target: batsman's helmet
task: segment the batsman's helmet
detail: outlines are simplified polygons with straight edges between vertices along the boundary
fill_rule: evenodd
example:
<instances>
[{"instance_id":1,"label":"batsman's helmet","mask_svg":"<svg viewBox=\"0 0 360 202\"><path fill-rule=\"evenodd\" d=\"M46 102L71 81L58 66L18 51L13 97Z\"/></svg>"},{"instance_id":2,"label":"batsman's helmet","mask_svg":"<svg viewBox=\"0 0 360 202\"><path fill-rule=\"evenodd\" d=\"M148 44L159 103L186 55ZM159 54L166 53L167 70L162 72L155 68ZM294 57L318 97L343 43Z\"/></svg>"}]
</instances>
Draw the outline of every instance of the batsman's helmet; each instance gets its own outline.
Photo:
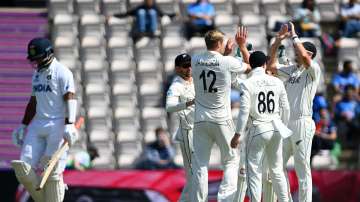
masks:
<instances>
[{"instance_id":1,"label":"batsman's helmet","mask_svg":"<svg viewBox=\"0 0 360 202\"><path fill-rule=\"evenodd\" d=\"M53 55L53 48L50 41L48 39L44 38L35 38L31 40L28 45L28 49L27 53L28 53L27 59L31 61L35 61L39 60L43 63L47 61L41 61L44 60L50 60Z\"/></svg>"}]
</instances>

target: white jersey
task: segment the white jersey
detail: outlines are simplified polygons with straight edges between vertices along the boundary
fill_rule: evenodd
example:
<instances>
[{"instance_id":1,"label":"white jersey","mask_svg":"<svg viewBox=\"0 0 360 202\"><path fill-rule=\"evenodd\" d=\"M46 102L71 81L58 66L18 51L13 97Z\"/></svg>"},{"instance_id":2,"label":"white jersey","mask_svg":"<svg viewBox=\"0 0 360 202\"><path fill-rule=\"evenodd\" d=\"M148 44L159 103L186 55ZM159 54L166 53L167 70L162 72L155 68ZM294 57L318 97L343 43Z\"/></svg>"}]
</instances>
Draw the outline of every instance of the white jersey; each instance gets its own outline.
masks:
<instances>
[{"instance_id":1,"label":"white jersey","mask_svg":"<svg viewBox=\"0 0 360 202\"><path fill-rule=\"evenodd\" d=\"M310 67L307 69L303 67L298 67L295 65L286 66L278 68L278 77L285 81L285 87L287 92L291 110L290 119L294 120L303 117L312 117L312 112L313 100L316 93L317 88L319 84L321 75L321 68L316 62L312 61Z\"/></svg>"},{"instance_id":2,"label":"white jersey","mask_svg":"<svg viewBox=\"0 0 360 202\"><path fill-rule=\"evenodd\" d=\"M193 100L195 97L195 93L194 86L192 81L186 81L179 76L176 76L173 80L167 92L166 103L166 111L169 112L177 112L178 117L179 115L180 127L183 129L191 129L193 128L194 120L194 105L193 105L186 107L186 102Z\"/></svg>"},{"instance_id":3,"label":"white jersey","mask_svg":"<svg viewBox=\"0 0 360 202\"><path fill-rule=\"evenodd\" d=\"M266 74L265 69L261 67L257 67L250 72L250 77L241 84L240 101L240 108L236 130L236 132L241 134L245 134L245 129L249 118L252 125L258 125L271 122L276 119L280 119L282 116L283 122L287 123L289 116L289 105L287 96L284 85L281 80L275 77Z\"/></svg>"},{"instance_id":4,"label":"white jersey","mask_svg":"<svg viewBox=\"0 0 360 202\"><path fill-rule=\"evenodd\" d=\"M35 71L32 78L32 96L36 96L36 112L35 119L61 119L65 118L65 103L63 95L69 92L75 93L75 89L73 75L71 71L66 67L61 64L54 58L49 67L45 69L39 71Z\"/></svg>"},{"instance_id":5,"label":"white jersey","mask_svg":"<svg viewBox=\"0 0 360 202\"><path fill-rule=\"evenodd\" d=\"M246 71L246 67L241 60L231 56L226 56L214 51L207 51L203 53L192 57L192 73L195 89L195 122L207 121L214 122L221 122L232 119L231 113L230 98L231 84L235 76Z\"/></svg>"}]
</instances>

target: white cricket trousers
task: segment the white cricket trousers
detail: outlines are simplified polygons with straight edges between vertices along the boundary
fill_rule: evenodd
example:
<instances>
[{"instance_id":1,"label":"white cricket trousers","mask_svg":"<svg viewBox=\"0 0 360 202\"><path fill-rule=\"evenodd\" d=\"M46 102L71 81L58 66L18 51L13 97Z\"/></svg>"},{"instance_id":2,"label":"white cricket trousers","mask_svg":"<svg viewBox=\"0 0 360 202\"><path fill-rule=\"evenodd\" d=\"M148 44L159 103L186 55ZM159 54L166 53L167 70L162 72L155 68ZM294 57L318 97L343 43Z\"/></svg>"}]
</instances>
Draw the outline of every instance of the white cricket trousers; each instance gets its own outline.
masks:
<instances>
[{"instance_id":1,"label":"white cricket trousers","mask_svg":"<svg viewBox=\"0 0 360 202\"><path fill-rule=\"evenodd\" d=\"M44 120L34 119L27 128L27 131L22 148L20 159L25 162L29 164L35 170L44 166L45 165L40 165L42 160L47 160L60 148L63 141L64 123L64 119L48 120ZM54 172L60 174L64 171L66 164L66 160L67 156L66 151L58 161L57 167L55 167Z\"/></svg>"},{"instance_id":2,"label":"white cricket trousers","mask_svg":"<svg viewBox=\"0 0 360 202\"><path fill-rule=\"evenodd\" d=\"M208 122L201 122L195 123L193 132L194 134L193 138L194 150L192 161L193 179L193 188L191 194L191 202L204 202L208 200L208 169L212 146L215 142L220 149L222 168L224 172L221 184L220 185L217 197L219 202L233 202L237 189L237 180L239 164L239 158L237 149L233 149L229 146L234 133L234 129L232 120L228 120L220 123Z\"/></svg>"},{"instance_id":3,"label":"white cricket trousers","mask_svg":"<svg viewBox=\"0 0 360 202\"><path fill-rule=\"evenodd\" d=\"M312 202L312 181L310 161L311 150L313 137L315 132L315 124L311 117L304 117L299 119L289 121L288 128L293 131L293 135L288 138L284 140L283 152L284 160L284 170L286 170L286 165L291 155L295 156L294 157L294 165L296 173L298 178L299 186L299 202Z\"/></svg>"},{"instance_id":4,"label":"white cricket trousers","mask_svg":"<svg viewBox=\"0 0 360 202\"><path fill-rule=\"evenodd\" d=\"M193 152L193 131L191 130L183 129L179 129L181 133L182 140L179 141L180 145L180 149L182 154L184 167L186 178L186 183L182 191L179 201L182 202L191 202L190 197L190 192L192 189L192 173L191 166L192 162L191 160L191 156Z\"/></svg>"},{"instance_id":5,"label":"white cricket trousers","mask_svg":"<svg viewBox=\"0 0 360 202\"><path fill-rule=\"evenodd\" d=\"M278 201L283 202L288 202L289 200L288 186L283 168L282 149L282 139L279 133L275 131L271 123L265 124L266 123L259 125L251 127L248 136L246 146L246 176L250 198L250 202L261 202L262 188L263 158L267 158L268 165L270 174L273 184L274 190L278 197Z\"/></svg>"}]
</instances>

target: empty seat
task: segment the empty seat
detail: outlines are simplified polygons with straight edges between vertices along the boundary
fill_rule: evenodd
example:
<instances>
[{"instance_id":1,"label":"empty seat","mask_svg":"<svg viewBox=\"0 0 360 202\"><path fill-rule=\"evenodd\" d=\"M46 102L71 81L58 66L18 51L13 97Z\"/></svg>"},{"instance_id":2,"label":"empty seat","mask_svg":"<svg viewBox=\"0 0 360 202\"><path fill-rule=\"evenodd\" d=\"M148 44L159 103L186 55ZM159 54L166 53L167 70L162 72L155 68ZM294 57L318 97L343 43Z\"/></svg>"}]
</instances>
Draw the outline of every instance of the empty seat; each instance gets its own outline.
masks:
<instances>
[{"instance_id":1,"label":"empty seat","mask_svg":"<svg viewBox=\"0 0 360 202\"><path fill-rule=\"evenodd\" d=\"M107 21L106 28L106 32L108 37L116 36L124 38L129 36L129 32L131 28L131 20L128 18L119 18L111 16Z\"/></svg>"},{"instance_id":2,"label":"empty seat","mask_svg":"<svg viewBox=\"0 0 360 202\"><path fill-rule=\"evenodd\" d=\"M108 86L100 83L90 83L85 85L85 98L84 103L86 107L105 107L109 106L110 102Z\"/></svg>"},{"instance_id":3,"label":"empty seat","mask_svg":"<svg viewBox=\"0 0 360 202\"><path fill-rule=\"evenodd\" d=\"M286 10L285 1L283 0L261 0L262 10L263 11L262 13L268 16L275 14L282 14L282 15L286 14Z\"/></svg>"},{"instance_id":4,"label":"empty seat","mask_svg":"<svg viewBox=\"0 0 360 202\"><path fill-rule=\"evenodd\" d=\"M104 17L100 15L96 14L84 14L86 15L82 15L80 19L80 28L79 26L80 35L81 37L88 36L95 36L97 37L104 36L105 32L104 21L105 23Z\"/></svg>"},{"instance_id":5,"label":"empty seat","mask_svg":"<svg viewBox=\"0 0 360 202\"><path fill-rule=\"evenodd\" d=\"M164 108L146 107L142 109L141 116L142 130L145 131L149 131L154 130L158 127L160 127L167 128L166 115Z\"/></svg>"},{"instance_id":6,"label":"empty seat","mask_svg":"<svg viewBox=\"0 0 360 202\"><path fill-rule=\"evenodd\" d=\"M136 91L137 93L136 87L133 82L130 82L126 83L116 83L112 88L112 106L115 107L136 107L137 105L137 98Z\"/></svg>"},{"instance_id":7,"label":"empty seat","mask_svg":"<svg viewBox=\"0 0 360 202\"><path fill-rule=\"evenodd\" d=\"M159 8L163 11L167 13L175 13L179 10L177 2L174 0L157 0L156 3L158 7L159 5Z\"/></svg>"},{"instance_id":8,"label":"empty seat","mask_svg":"<svg viewBox=\"0 0 360 202\"><path fill-rule=\"evenodd\" d=\"M140 126L139 119L139 113L138 108L134 107L124 106L120 107L116 107L115 109L114 116L114 129L116 133L120 132L121 131L128 131L139 130Z\"/></svg>"},{"instance_id":9,"label":"empty seat","mask_svg":"<svg viewBox=\"0 0 360 202\"><path fill-rule=\"evenodd\" d=\"M136 141L140 142L143 140L141 140L142 138L139 132L140 131L134 130L122 130L117 133L117 142L136 142Z\"/></svg>"},{"instance_id":10,"label":"empty seat","mask_svg":"<svg viewBox=\"0 0 360 202\"><path fill-rule=\"evenodd\" d=\"M140 105L143 107L157 107L162 105L163 91L162 87L162 83L158 82L151 82L146 83L143 83L141 84L139 89Z\"/></svg>"},{"instance_id":11,"label":"empty seat","mask_svg":"<svg viewBox=\"0 0 360 202\"><path fill-rule=\"evenodd\" d=\"M94 59L104 60L106 56L105 43L103 38L101 37L91 36L87 36L82 38L81 39L81 46L80 53L81 59L82 61Z\"/></svg>"},{"instance_id":12,"label":"empty seat","mask_svg":"<svg viewBox=\"0 0 360 202\"><path fill-rule=\"evenodd\" d=\"M95 83L106 84L108 81L108 63L104 61L100 60L90 59L89 60L85 60L83 63L83 80L85 84L91 83Z\"/></svg>"},{"instance_id":13,"label":"empty seat","mask_svg":"<svg viewBox=\"0 0 360 202\"><path fill-rule=\"evenodd\" d=\"M358 58L358 50L359 43L357 39L353 38L341 38L339 41L338 59L340 60L344 58Z\"/></svg>"},{"instance_id":14,"label":"empty seat","mask_svg":"<svg viewBox=\"0 0 360 202\"><path fill-rule=\"evenodd\" d=\"M323 22L333 22L337 21L339 13L339 5L337 1L335 0L317 0L316 3L320 13L322 23Z\"/></svg>"},{"instance_id":15,"label":"empty seat","mask_svg":"<svg viewBox=\"0 0 360 202\"><path fill-rule=\"evenodd\" d=\"M265 37L266 32L265 27L265 21L264 16L258 15L249 15L251 14L242 16L240 20L241 24L242 25L247 27L249 34L249 36L255 34L259 35L263 35Z\"/></svg>"},{"instance_id":16,"label":"empty seat","mask_svg":"<svg viewBox=\"0 0 360 202\"><path fill-rule=\"evenodd\" d=\"M208 1L215 7L215 10L217 14L224 13L232 13L232 8L230 2L232 1L226 0L212 0Z\"/></svg>"},{"instance_id":17,"label":"empty seat","mask_svg":"<svg viewBox=\"0 0 360 202\"><path fill-rule=\"evenodd\" d=\"M133 168L134 164L134 161L140 156L142 151L141 142L137 141L134 141L130 142L126 142L118 143L117 146L117 152L118 150L117 159L118 167L121 168Z\"/></svg>"},{"instance_id":18,"label":"empty seat","mask_svg":"<svg viewBox=\"0 0 360 202\"><path fill-rule=\"evenodd\" d=\"M137 61L147 59L152 59L150 60L159 59L160 57L160 41L157 39L151 39L147 37L144 37L138 41L135 45L135 54L136 58L135 58Z\"/></svg>"},{"instance_id":19,"label":"empty seat","mask_svg":"<svg viewBox=\"0 0 360 202\"><path fill-rule=\"evenodd\" d=\"M133 58L132 41L129 37L126 36L122 37L116 36L112 36L114 37L110 37L108 41L107 50L108 54L107 55L109 59L110 60L114 60L118 59L120 60L126 58Z\"/></svg>"},{"instance_id":20,"label":"empty seat","mask_svg":"<svg viewBox=\"0 0 360 202\"><path fill-rule=\"evenodd\" d=\"M162 75L161 73L162 67L160 62L153 59L154 60L149 60L151 59L147 60L142 60L137 63L137 78L139 83L143 83L157 81L162 81Z\"/></svg>"},{"instance_id":21,"label":"empty seat","mask_svg":"<svg viewBox=\"0 0 360 202\"><path fill-rule=\"evenodd\" d=\"M131 82L132 84L135 80L135 74L136 66L133 60L130 59L132 58L124 58L117 60L113 60L110 65L110 80L112 84L113 85L117 83L126 83Z\"/></svg>"},{"instance_id":22,"label":"empty seat","mask_svg":"<svg viewBox=\"0 0 360 202\"><path fill-rule=\"evenodd\" d=\"M54 39L54 51L57 58L62 59L68 58L72 59L76 58L75 59L79 57L78 48L78 42L76 38L65 36L59 36Z\"/></svg>"},{"instance_id":23,"label":"empty seat","mask_svg":"<svg viewBox=\"0 0 360 202\"><path fill-rule=\"evenodd\" d=\"M54 17L54 19L52 28L52 32L51 32L54 39L57 36L67 36L76 37L78 33L77 26L77 19L70 14L56 14Z\"/></svg>"},{"instance_id":24,"label":"empty seat","mask_svg":"<svg viewBox=\"0 0 360 202\"><path fill-rule=\"evenodd\" d=\"M106 16L110 16L117 13L122 13L126 12L126 0L101 0L102 10L101 8L103 14Z\"/></svg>"},{"instance_id":25,"label":"empty seat","mask_svg":"<svg viewBox=\"0 0 360 202\"><path fill-rule=\"evenodd\" d=\"M99 4L98 0L76 0L76 12L78 15L91 14L95 14L99 13Z\"/></svg>"},{"instance_id":26,"label":"empty seat","mask_svg":"<svg viewBox=\"0 0 360 202\"><path fill-rule=\"evenodd\" d=\"M206 49L206 47L205 42L203 37L192 37L189 42L189 47L188 49L191 55L192 54L199 52L207 50Z\"/></svg>"},{"instance_id":27,"label":"empty seat","mask_svg":"<svg viewBox=\"0 0 360 202\"><path fill-rule=\"evenodd\" d=\"M74 10L73 5L73 0L49 0L48 5L48 9L49 17L52 18L56 15L59 14L69 14L73 13Z\"/></svg>"},{"instance_id":28,"label":"empty seat","mask_svg":"<svg viewBox=\"0 0 360 202\"><path fill-rule=\"evenodd\" d=\"M259 12L259 1L257 0L234 0L235 14L241 16L251 14L258 14Z\"/></svg>"}]
</instances>

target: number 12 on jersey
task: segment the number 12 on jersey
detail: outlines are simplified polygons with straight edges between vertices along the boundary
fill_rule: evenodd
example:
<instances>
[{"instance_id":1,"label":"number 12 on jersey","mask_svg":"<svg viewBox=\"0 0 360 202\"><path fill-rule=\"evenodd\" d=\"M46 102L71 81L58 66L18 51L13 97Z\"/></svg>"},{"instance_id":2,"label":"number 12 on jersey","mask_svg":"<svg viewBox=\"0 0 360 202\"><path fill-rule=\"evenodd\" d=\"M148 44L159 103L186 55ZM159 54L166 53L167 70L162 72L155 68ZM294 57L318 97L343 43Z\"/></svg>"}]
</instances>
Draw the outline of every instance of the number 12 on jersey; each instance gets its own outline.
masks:
<instances>
[{"instance_id":1,"label":"number 12 on jersey","mask_svg":"<svg viewBox=\"0 0 360 202\"><path fill-rule=\"evenodd\" d=\"M217 88L214 88L214 85L216 81L216 74L213 70L209 70L206 74L206 72L207 71L203 70L200 75L199 79L201 80L202 78L203 86L204 91L206 91L210 93L215 93L217 92ZM209 87L207 85L208 80L211 80Z\"/></svg>"}]
</instances>

